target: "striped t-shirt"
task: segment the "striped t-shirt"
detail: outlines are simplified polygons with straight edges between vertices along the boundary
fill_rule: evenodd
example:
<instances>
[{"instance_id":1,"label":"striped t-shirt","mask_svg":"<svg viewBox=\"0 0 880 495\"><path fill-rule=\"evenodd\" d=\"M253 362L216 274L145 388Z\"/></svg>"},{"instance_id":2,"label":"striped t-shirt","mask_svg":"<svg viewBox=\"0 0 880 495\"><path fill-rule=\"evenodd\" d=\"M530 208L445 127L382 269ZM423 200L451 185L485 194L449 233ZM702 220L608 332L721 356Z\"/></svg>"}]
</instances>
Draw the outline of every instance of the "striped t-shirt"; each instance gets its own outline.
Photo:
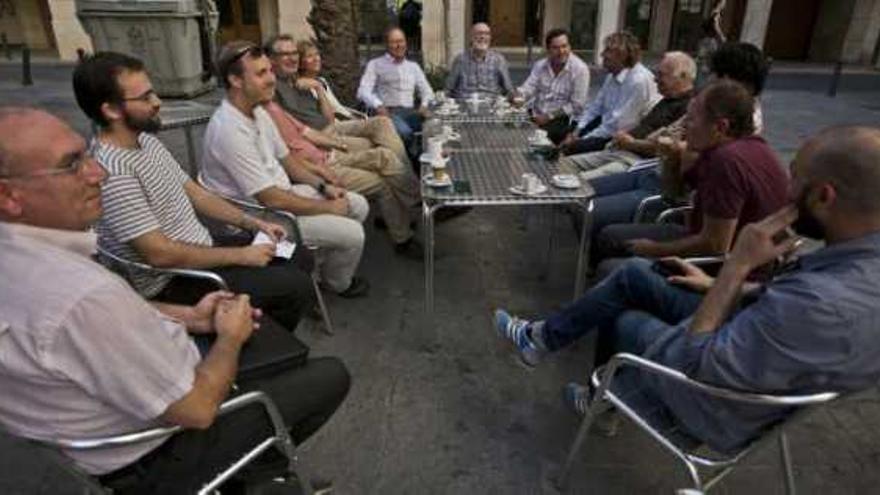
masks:
<instances>
[{"instance_id":1,"label":"striped t-shirt","mask_svg":"<svg viewBox=\"0 0 880 495\"><path fill-rule=\"evenodd\" d=\"M135 149L120 148L109 144L98 142L95 148L95 157L108 172L108 177L102 188L103 214L97 226L98 242L103 249L125 259L141 262L146 261L129 242L156 229L173 241L203 246L212 246L212 240L208 230L200 222L183 186L190 179L157 137L142 132L137 139L141 148ZM170 275L161 275L135 270L127 274L127 278L134 288L145 297L153 297L163 289L170 279Z\"/></svg>"}]
</instances>

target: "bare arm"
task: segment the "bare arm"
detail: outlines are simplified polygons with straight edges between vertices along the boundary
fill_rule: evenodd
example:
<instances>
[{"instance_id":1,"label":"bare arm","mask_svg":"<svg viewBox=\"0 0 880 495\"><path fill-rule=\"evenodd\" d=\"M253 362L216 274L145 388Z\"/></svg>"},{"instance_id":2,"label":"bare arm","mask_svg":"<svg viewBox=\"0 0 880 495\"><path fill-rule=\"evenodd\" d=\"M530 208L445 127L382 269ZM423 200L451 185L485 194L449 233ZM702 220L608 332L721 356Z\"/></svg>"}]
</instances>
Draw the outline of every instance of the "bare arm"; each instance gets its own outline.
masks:
<instances>
[{"instance_id":1,"label":"bare arm","mask_svg":"<svg viewBox=\"0 0 880 495\"><path fill-rule=\"evenodd\" d=\"M270 208L283 210L299 215L336 214L345 214L348 210L348 204L345 198L330 200L305 198L288 191L283 190L273 186L257 193L256 197L260 203Z\"/></svg>"},{"instance_id":2,"label":"bare arm","mask_svg":"<svg viewBox=\"0 0 880 495\"><path fill-rule=\"evenodd\" d=\"M171 239L158 230L153 230L130 241L135 250L145 258L148 264L160 268L174 268L208 269L217 267L238 265L243 266L265 266L272 258L274 251L274 246L267 244L239 247L222 247L202 246L180 242Z\"/></svg>"},{"instance_id":3,"label":"bare arm","mask_svg":"<svg viewBox=\"0 0 880 495\"><path fill-rule=\"evenodd\" d=\"M696 256L719 255L727 252L734 236L738 219L721 219L703 215L703 226L700 232L677 240L661 242L646 240L638 240L632 241L631 247L634 254L648 257L685 256Z\"/></svg>"}]
</instances>

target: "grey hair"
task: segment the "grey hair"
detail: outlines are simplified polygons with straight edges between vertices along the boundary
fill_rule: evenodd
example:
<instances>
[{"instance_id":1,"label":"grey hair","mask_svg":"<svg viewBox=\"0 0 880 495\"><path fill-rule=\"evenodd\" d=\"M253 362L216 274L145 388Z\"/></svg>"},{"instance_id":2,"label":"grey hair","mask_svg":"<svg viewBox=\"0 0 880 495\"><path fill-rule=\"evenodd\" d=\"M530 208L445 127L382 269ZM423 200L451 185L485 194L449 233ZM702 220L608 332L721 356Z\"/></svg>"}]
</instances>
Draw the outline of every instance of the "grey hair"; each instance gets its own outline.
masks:
<instances>
[{"instance_id":1,"label":"grey hair","mask_svg":"<svg viewBox=\"0 0 880 495\"><path fill-rule=\"evenodd\" d=\"M808 181L828 181L834 186L840 202L852 212L863 214L880 214L880 196L877 192L880 188L880 128L863 126L838 126L824 130L805 144L805 148L810 148L805 177Z\"/></svg>"},{"instance_id":2,"label":"grey hair","mask_svg":"<svg viewBox=\"0 0 880 495\"><path fill-rule=\"evenodd\" d=\"M696 79L697 73L697 67L696 63L692 57L686 53L681 51L672 51L664 53L664 58L670 60L673 66L675 75L680 79L692 82Z\"/></svg>"}]
</instances>

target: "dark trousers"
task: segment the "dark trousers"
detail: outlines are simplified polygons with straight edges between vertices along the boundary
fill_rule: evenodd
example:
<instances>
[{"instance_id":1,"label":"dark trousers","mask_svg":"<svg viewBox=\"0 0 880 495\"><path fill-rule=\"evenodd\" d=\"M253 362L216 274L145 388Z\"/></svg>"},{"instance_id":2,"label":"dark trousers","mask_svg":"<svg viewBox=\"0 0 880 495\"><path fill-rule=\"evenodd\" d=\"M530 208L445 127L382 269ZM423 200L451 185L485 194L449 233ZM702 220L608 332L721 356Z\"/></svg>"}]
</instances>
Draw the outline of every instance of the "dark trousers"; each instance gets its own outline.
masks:
<instances>
[{"instance_id":1,"label":"dark trousers","mask_svg":"<svg viewBox=\"0 0 880 495\"><path fill-rule=\"evenodd\" d=\"M600 232L596 242L595 263L605 260L632 256L627 243L637 239L647 239L659 242L671 241L687 236L689 232L686 227L675 224L657 224L653 223L631 224L616 224L607 226Z\"/></svg>"},{"instance_id":2,"label":"dark trousers","mask_svg":"<svg viewBox=\"0 0 880 495\"><path fill-rule=\"evenodd\" d=\"M561 142L568 134L571 130L571 118L567 115L562 115L551 120L542 126L540 127L548 133L548 137L555 145L559 145Z\"/></svg>"},{"instance_id":3,"label":"dark trousers","mask_svg":"<svg viewBox=\"0 0 880 495\"><path fill-rule=\"evenodd\" d=\"M423 117L415 108L397 107L390 107L388 109L393 124L405 147L411 162L418 175L419 171L418 166L419 162L418 159L421 152L421 141L416 135L422 131Z\"/></svg>"},{"instance_id":4,"label":"dark trousers","mask_svg":"<svg viewBox=\"0 0 880 495\"><path fill-rule=\"evenodd\" d=\"M205 430L186 430L176 435L132 465L100 478L103 484L122 494L176 494L193 493L272 432L271 425L261 406L255 405L217 418L212 426ZM260 390L269 395L278 408L296 444L300 444L321 427L332 415L346 397L350 384L350 375L341 361L335 358L326 357L309 360L301 366L283 371L273 376L238 382L241 392ZM257 466L245 472L243 476L247 478L268 478L284 474L285 461L273 448L256 461Z\"/></svg>"},{"instance_id":5,"label":"dark trousers","mask_svg":"<svg viewBox=\"0 0 880 495\"><path fill-rule=\"evenodd\" d=\"M315 305L316 298L310 277L296 262L275 258L266 267L244 267L238 266L217 268L212 270L223 278L233 292L251 295L251 305L261 309L289 331L295 331L302 315ZM194 304L213 286L205 281L186 277L173 277L169 283L155 298L159 301L182 304Z\"/></svg>"}]
</instances>

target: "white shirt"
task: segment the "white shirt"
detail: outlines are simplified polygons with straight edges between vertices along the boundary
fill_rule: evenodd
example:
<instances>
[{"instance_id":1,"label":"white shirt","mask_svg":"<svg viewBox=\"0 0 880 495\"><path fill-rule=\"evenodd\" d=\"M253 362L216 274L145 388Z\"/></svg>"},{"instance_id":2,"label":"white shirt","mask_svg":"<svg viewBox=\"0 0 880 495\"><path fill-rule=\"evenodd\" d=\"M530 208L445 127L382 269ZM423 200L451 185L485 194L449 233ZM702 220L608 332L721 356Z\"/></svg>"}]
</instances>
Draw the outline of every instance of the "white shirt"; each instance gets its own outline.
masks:
<instances>
[{"instance_id":1,"label":"white shirt","mask_svg":"<svg viewBox=\"0 0 880 495\"><path fill-rule=\"evenodd\" d=\"M259 192L273 186L288 190L293 186L280 162L289 154L289 150L268 113L262 106L255 107L252 118L247 116L225 99L213 115L207 127L203 142L202 166L200 172L201 181L207 187L224 195L242 199L251 199Z\"/></svg>"},{"instance_id":2,"label":"white shirt","mask_svg":"<svg viewBox=\"0 0 880 495\"><path fill-rule=\"evenodd\" d=\"M581 130L596 117L601 117L601 124L583 137L601 137L606 138L621 130L628 130L636 126L643 116L648 113L655 103L661 99L656 86L654 76L642 63L637 63L631 68L625 68L617 74L609 74L606 78L596 97L578 118L577 132Z\"/></svg>"},{"instance_id":3,"label":"white shirt","mask_svg":"<svg viewBox=\"0 0 880 495\"><path fill-rule=\"evenodd\" d=\"M154 309L123 280L88 258L95 249L95 234L42 228L0 222L0 272L3 276L0 316L0 423L14 435L39 440L66 438L82 439L116 435L158 426L157 420L170 405L187 395L194 382L194 370L202 358L183 325ZM80 467L90 474L103 474L126 466L164 442L164 438L129 446L65 452Z\"/></svg>"},{"instance_id":4,"label":"white shirt","mask_svg":"<svg viewBox=\"0 0 880 495\"><path fill-rule=\"evenodd\" d=\"M564 114L574 117L582 112L587 103L590 81L590 72L586 63L574 54L570 54L564 66L558 74L554 73L548 57L537 62L531 71L529 76L518 91L527 101L528 107L537 113L553 117Z\"/></svg>"},{"instance_id":5,"label":"white shirt","mask_svg":"<svg viewBox=\"0 0 880 495\"><path fill-rule=\"evenodd\" d=\"M420 66L414 62L405 59L399 62L387 53L368 62L357 92L357 97L370 108L387 107L397 107L414 108L414 93L417 92L423 106L428 104L434 100L433 90Z\"/></svg>"}]
</instances>

